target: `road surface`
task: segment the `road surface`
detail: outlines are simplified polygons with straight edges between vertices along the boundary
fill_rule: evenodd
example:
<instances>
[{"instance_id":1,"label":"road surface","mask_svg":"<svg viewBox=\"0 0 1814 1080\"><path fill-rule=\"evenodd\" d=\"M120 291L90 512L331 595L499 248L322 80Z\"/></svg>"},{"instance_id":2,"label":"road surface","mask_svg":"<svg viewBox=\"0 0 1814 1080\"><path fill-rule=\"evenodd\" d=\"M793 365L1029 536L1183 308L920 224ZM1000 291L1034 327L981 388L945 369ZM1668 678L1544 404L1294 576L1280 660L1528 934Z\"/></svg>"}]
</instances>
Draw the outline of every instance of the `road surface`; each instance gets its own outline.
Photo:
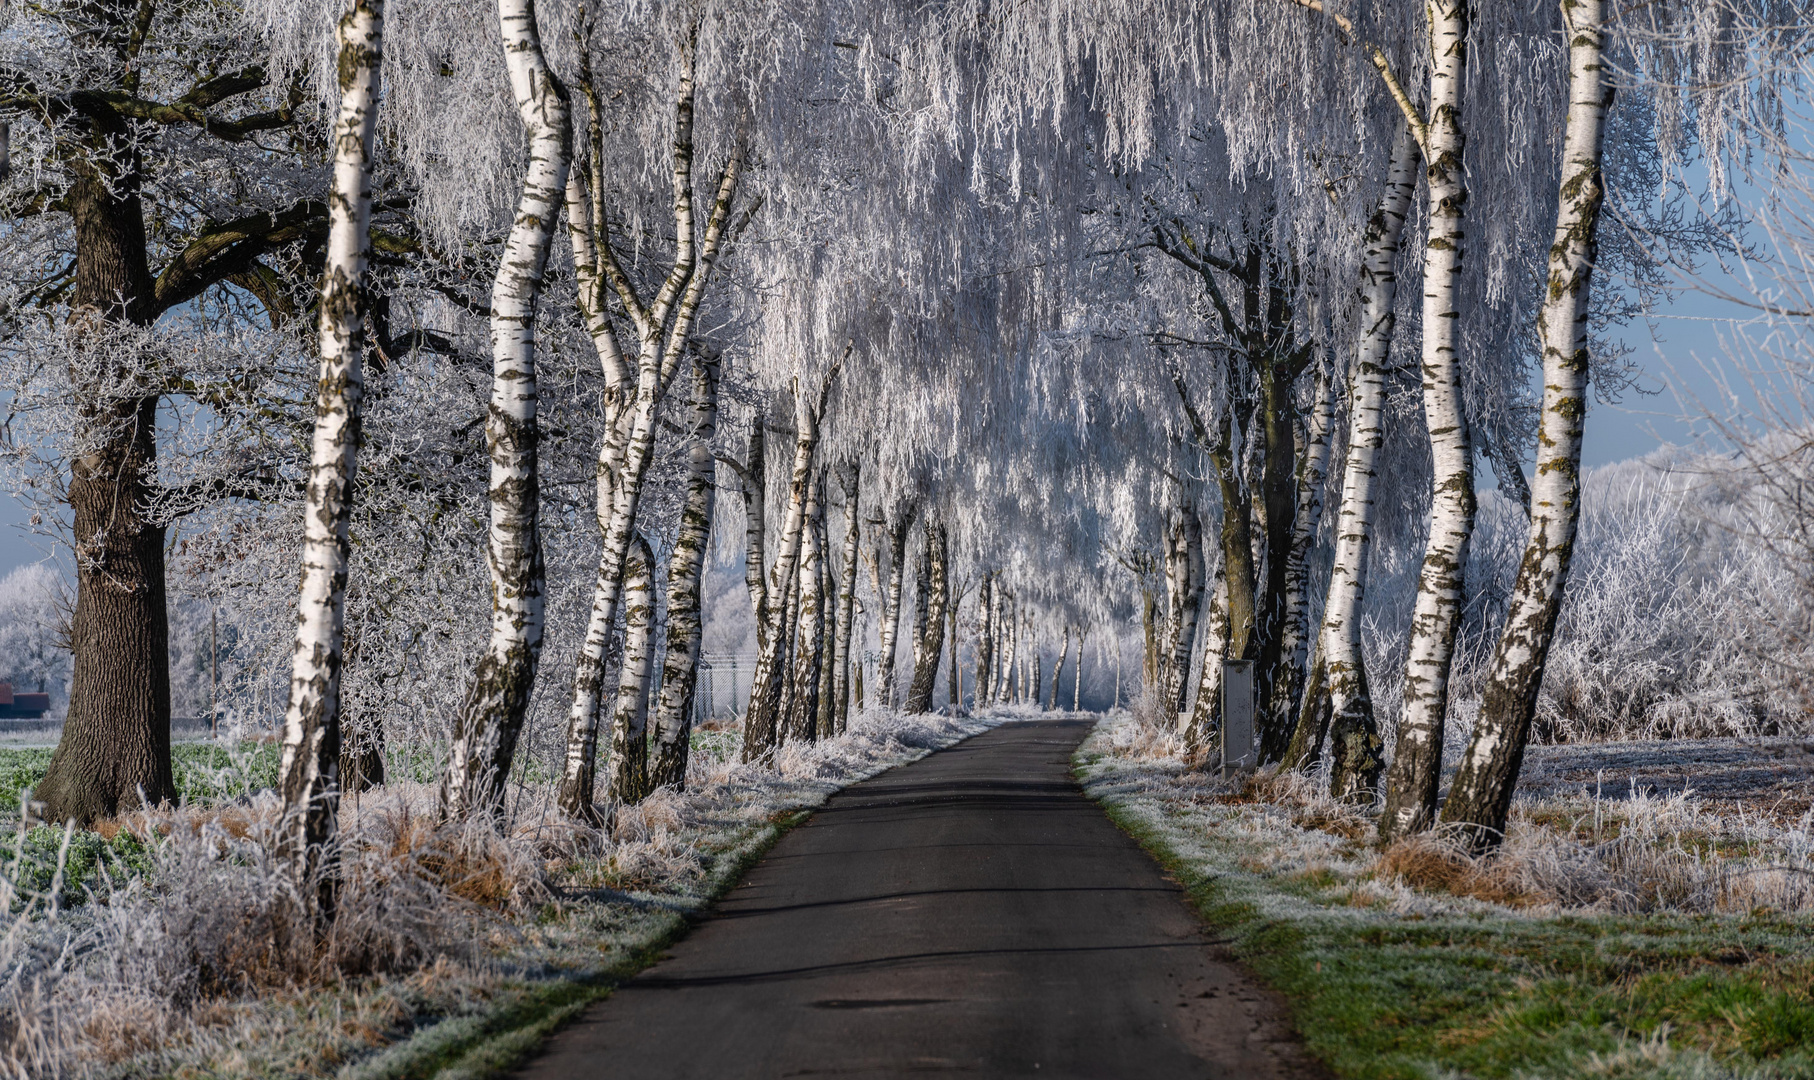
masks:
<instances>
[{"instance_id":1,"label":"road surface","mask_svg":"<svg viewBox=\"0 0 1814 1080\"><path fill-rule=\"evenodd\" d=\"M530 1080L923 1076L929 1073L1083 1078L1320 1077L1291 1035L1283 1005L1225 957L1188 909L1182 892L1078 788L1069 775L1071 754L1092 725L1088 719L1012 722L844 791L783 838L705 920L654 965L558 1034L519 1074Z\"/></svg>"}]
</instances>

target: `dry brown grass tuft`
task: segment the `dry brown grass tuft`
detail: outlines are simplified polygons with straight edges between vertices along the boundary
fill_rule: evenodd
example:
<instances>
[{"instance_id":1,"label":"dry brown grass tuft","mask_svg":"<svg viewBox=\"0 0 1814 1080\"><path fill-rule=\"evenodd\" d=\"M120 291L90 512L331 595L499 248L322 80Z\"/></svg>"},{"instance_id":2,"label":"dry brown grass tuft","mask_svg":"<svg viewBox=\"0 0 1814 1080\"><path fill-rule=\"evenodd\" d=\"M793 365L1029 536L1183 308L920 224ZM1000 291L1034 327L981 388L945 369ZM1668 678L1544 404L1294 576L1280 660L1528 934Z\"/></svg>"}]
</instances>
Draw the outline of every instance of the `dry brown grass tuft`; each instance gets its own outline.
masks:
<instances>
[{"instance_id":1,"label":"dry brown grass tuft","mask_svg":"<svg viewBox=\"0 0 1814 1080\"><path fill-rule=\"evenodd\" d=\"M1436 834L1427 833L1398 840L1380 852L1374 870L1375 876L1398 880L1411 887L1481 900L1513 907L1526 907L1545 902L1550 898L1532 893L1521 879L1516 867L1504 860L1473 857L1459 844Z\"/></svg>"}]
</instances>

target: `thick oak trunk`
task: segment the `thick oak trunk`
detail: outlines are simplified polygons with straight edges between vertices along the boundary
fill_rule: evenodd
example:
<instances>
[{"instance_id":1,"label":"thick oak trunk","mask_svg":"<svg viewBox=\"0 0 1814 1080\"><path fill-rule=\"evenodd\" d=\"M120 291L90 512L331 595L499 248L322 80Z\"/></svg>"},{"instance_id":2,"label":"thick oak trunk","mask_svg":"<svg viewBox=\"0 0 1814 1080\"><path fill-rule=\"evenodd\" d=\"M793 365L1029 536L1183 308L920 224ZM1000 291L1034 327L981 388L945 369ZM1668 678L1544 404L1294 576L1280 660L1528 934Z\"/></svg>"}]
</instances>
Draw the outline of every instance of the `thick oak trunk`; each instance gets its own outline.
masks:
<instances>
[{"instance_id":1,"label":"thick oak trunk","mask_svg":"<svg viewBox=\"0 0 1814 1080\"><path fill-rule=\"evenodd\" d=\"M69 334L77 355L73 372L82 431L79 451L72 463L67 497L72 516L77 595L71 626L73 661L70 701L58 746L33 796L47 820L85 823L145 804L171 803L176 797L171 761L168 632L165 587L165 526L149 514L149 480L155 474L157 398L116 396L107 390L122 364L110 355L123 345L116 330L147 325L153 316L153 285L148 265L137 156L122 125L94 119L92 142L108 148L114 171L103 176L102 155L78 157L66 202L74 222L76 248Z\"/></svg>"}]
</instances>

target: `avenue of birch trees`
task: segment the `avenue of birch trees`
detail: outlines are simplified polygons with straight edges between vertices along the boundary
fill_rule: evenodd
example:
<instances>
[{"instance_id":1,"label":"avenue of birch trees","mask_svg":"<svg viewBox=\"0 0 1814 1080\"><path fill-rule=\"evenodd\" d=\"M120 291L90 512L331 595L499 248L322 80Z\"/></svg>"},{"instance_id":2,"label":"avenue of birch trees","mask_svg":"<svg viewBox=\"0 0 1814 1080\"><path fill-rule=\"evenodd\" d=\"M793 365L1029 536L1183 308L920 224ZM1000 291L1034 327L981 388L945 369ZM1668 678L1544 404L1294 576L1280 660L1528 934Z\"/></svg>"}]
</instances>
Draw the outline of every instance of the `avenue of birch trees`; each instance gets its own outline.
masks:
<instances>
[{"instance_id":1,"label":"avenue of birch trees","mask_svg":"<svg viewBox=\"0 0 1814 1080\"><path fill-rule=\"evenodd\" d=\"M46 820L91 821L171 799L170 596L205 596L270 663L235 706L282 733L286 839L319 916L332 917L336 801L384 780L399 748L434 759L445 820L510 814L541 775L560 814L589 828L686 774L703 653L741 651L753 669L738 707L743 760L762 764L784 743L835 737L862 708L1108 707L1142 696L1205 762L1219 746L1222 660L1255 662L1261 763L1324 775L1337 796L1380 809L1383 839L1443 826L1490 850L1501 833L1537 714L1582 520L1582 428L1634 373L1618 335L1703 260L1744 256L1738 210L1718 196L1722 161L1777 152L1781 102L1806 92L1807 13L1773 0L1638 5L1287 0L1052 0L1040 4L534 0L75 0L9 7L0 28L0 148L8 481L69 544L74 668L63 739L35 796ZM1484 500L1519 515L1515 576L1489 612L1468 569ZM1455 724L1457 654L1475 645L1491 655L1469 724ZM1715 105L1754 118L1751 127L1707 121ZM1439 802L1445 756L1460 769Z\"/></svg>"}]
</instances>

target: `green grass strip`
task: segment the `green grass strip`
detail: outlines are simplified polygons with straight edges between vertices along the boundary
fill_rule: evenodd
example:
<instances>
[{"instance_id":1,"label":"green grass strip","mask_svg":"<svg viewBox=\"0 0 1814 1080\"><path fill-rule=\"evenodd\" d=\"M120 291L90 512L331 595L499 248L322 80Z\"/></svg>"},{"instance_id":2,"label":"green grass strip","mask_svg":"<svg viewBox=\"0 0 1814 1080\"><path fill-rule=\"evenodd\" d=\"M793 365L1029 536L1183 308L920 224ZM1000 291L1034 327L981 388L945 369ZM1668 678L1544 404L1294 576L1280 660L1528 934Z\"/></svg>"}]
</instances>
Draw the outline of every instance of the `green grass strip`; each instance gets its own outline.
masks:
<instances>
[{"instance_id":1,"label":"green grass strip","mask_svg":"<svg viewBox=\"0 0 1814 1080\"><path fill-rule=\"evenodd\" d=\"M1288 998L1307 1047L1341 1077L1370 1080L1446 1077L1515 1078L1814 1078L1814 919L1768 913L1745 916L1476 913L1423 917L1347 905L1315 874L1269 876L1243 868L1241 841L1219 836L1202 815L1170 810L1113 775L1117 767L1087 743L1076 759L1078 777L1114 821L1178 879L1207 923L1229 938L1235 954L1261 979Z\"/></svg>"}]
</instances>

